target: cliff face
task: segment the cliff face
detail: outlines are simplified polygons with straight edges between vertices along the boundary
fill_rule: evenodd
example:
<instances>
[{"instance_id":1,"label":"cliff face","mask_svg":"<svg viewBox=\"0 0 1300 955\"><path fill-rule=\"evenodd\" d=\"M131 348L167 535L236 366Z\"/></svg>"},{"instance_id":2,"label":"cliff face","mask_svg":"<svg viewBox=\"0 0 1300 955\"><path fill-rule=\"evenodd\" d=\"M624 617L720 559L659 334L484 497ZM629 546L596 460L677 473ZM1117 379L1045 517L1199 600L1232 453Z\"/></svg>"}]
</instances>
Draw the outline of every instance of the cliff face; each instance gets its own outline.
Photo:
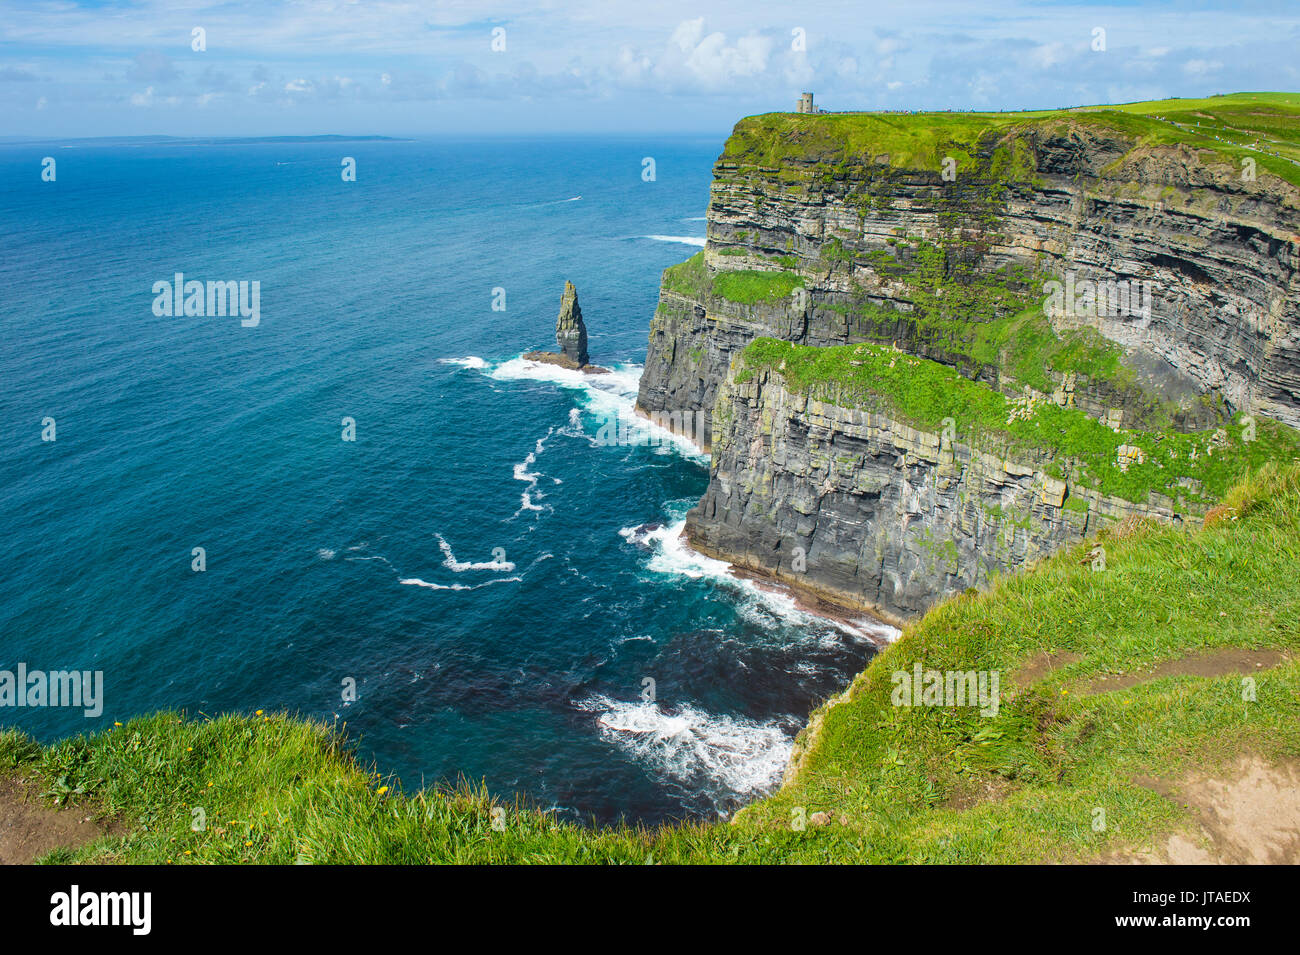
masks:
<instances>
[{"instance_id":1,"label":"cliff face","mask_svg":"<svg viewBox=\"0 0 1300 955\"><path fill-rule=\"evenodd\" d=\"M826 402L789 388L779 373L765 369L746 381L724 380L717 397L711 481L701 502L687 516L687 531L693 546L748 568L823 593L837 601L872 609L897 621L921 613L940 595L986 585L992 572L1010 570L1079 540L1104 524L1133 514L1174 519L1173 501L1140 504L1078 487L1066 507L1066 483L1046 473L1047 455L1016 455L1016 460L963 442L954 436L914 429L888 415Z\"/></svg>"},{"instance_id":2,"label":"cliff face","mask_svg":"<svg viewBox=\"0 0 1300 955\"><path fill-rule=\"evenodd\" d=\"M1152 293L1150 318L1077 314L1051 317L1059 329L1088 326L1125 349L1136 388L1109 381L1075 380L1075 398L1100 414L1122 408L1140 420L1146 402L1163 398L1179 405L1188 428L1211 423L1194 398L1205 393L1221 398L1229 411L1250 411L1300 426L1300 300L1295 295L1300 229L1300 191L1263 172L1247 183L1227 161L1205 162L1188 146L1140 147L1132 137L1062 121L1060 130L1032 127L966 146L989 155L1012 150L1026 166L1019 178L996 179L977 163L946 183L939 168L893 168L865 155L840 157L816 151L784 157L777 166L765 157L746 159L744 122L715 166L702 282L665 282L652 326L639 403L646 412L709 410L734 354L759 335L814 345L891 341L913 353L962 366L973 376L998 383L999 370L967 361L948 339L916 320L914 291L881 263L882 255L896 260L905 278L909 262L898 254L900 238L942 245L954 208L965 208L973 226L985 224L988 241L970 264L971 274L990 276L1011 265L1028 266L1047 279L1073 272L1087 282L1145 282ZM806 295L757 302L734 302L708 288L716 274L744 269L794 272L803 278Z\"/></svg>"},{"instance_id":3,"label":"cliff face","mask_svg":"<svg viewBox=\"0 0 1300 955\"><path fill-rule=\"evenodd\" d=\"M665 272L637 406L664 421L706 419L701 436L713 455L711 486L686 525L693 544L717 556L901 618L920 612L944 594L981 584L995 571L1014 568L1130 513L1170 519L1205 510L1209 495L1180 501L1181 488L1202 489L1197 477L1118 496L1085 479L1049 435L1039 450L1021 445L1011 458L955 437L916 426L916 416L793 386L773 367L737 381L745 350L762 337L818 348L876 342L947 366L996 395L1052 404L1144 439L1204 435L1210 454L1243 413L1300 426L1300 303L1295 294L1300 252L1300 193L1294 176L1247 168L1188 127L1160 119L1067 113L1044 119L780 115L742 120L714 168L703 254ZM1136 438L1119 449L1120 465L1148 466Z\"/></svg>"}]
</instances>

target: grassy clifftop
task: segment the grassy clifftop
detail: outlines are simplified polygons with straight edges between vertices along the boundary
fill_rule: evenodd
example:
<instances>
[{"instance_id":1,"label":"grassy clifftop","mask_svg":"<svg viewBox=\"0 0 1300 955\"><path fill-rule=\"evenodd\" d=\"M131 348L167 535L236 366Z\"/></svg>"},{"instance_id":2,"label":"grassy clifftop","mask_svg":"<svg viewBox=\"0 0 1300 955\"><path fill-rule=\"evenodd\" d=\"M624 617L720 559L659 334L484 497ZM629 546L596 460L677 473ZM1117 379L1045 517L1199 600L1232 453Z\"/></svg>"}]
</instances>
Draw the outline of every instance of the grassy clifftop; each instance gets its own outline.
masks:
<instances>
[{"instance_id":1,"label":"grassy clifftop","mask_svg":"<svg viewBox=\"0 0 1300 955\"><path fill-rule=\"evenodd\" d=\"M741 812L733 823L685 825L656 831L580 829L525 807L502 805L475 791L403 793L357 764L334 730L280 715L229 716L195 722L169 712L135 719L107 731L42 748L18 732L0 732L0 775L27 776L45 800L81 805L116 822L116 833L77 850L56 852L47 861L176 863L669 862L997 862L1091 859L1163 842L1170 832L1196 833L1192 810L1160 790L1190 773L1228 772L1241 752L1277 764L1300 754L1300 466L1269 466L1235 487L1201 530L1135 524L1058 555L979 594L959 596L935 608L871 663L843 695L822 708L801 740L798 771L783 790ZM1002 698L991 716L971 706L895 706L894 673L928 670L999 673ZM1105 550L1104 570L1093 570L1096 543Z\"/></svg>"},{"instance_id":2,"label":"grassy clifftop","mask_svg":"<svg viewBox=\"0 0 1300 955\"><path fill-rule=\"evenodd\" d=\"M1013 134L1034 131L1054 135L1075 123L1129 138L1133 149L1183 144L1235 164L1244 156L1255 157L1259 166L1297 186L1300 181L1300 93L1263 92L1233 94L1202 99L1173 99L1118 105L1049 110L983 113L971 112L770 113L746 118L736 125L722 158L774 166L791 159L809 159L833 164L859 157L887 157L890 167L937 170L944 156L956 158L959 170L972 161L971 147L982 142L1003 141L1003 154L994 169L1010 179L1026 179L1033 173Z\"/></svg>"}]
</instances>

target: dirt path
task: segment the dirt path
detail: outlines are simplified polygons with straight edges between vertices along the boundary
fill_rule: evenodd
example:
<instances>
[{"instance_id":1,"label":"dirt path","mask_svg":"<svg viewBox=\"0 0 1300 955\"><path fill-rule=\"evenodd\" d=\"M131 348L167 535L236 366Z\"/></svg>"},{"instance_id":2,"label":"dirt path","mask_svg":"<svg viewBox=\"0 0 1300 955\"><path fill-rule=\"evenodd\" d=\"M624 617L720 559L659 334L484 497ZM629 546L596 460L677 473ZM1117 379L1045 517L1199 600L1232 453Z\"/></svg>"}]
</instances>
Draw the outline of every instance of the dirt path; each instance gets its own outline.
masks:
<instances>
[{"instance_id":1,"label":"dirt path","mask_svg":"<svg viewBox=\"0 0 1300 955\"><path fill-rule=\"evenodd\" d=\"M1073 694L1084 696L1125 689L1170 676L1187 675L1205 678L1215 678L1231 674L1250 675L1285 662L1289 656L1277 650L1256 650L1228 647L1194 652L1159 663L1150 669L1117 674L1104 674L1071 682L1066 688ZM1015 690L1022 690L1043 679L1055 670L1082 659L1082 654L1065 651L1039 653L1031 657L1011 675L1010 686Z\"/></svg>"},{"instance_id":2,"label":"dirt path","mask_svg":"<svg viewBox=\"0 0 1300 955\"><path fill-rule=\"evenodd\" d=\"M1195 774L1175 783L1160 780L1144 779L1136 781L1183 805L1190 807L1195 815L1197 832L1172 834L1163 845L1124 855L1109 861L1138 864L1300 864L1300 762L1290 761L1272 764L1253 756L1243 756L1231 772L1214 776Z\"/></svg>"},{"instance_id":3,"label":"dirt path","mask_svg":"<svg viewBox=\"0 0 1300 955\"><path fill-rule=\"evenodd\" d=\"M80 846L99 838L107 830L87 815L84 809L57 809L48 807L38 796L35 783L18 776L0 776L0 864L28 864L55 848Z\"/></svg>"},{"instance_id":4,"label":"dirt path","mask_svg":"<svg viewBox=\"0 0 1300 955\"><path fill-rule=\"evenodd\" d=\"M1096 861L1115 864L1300 864L1300 759L1270 762L1253 755L1242 755L1231 769L1217 774L1194 773L1177 780L1140 777L1133 781L1190 810L1194 821L1190 830L1171 834L1159 844L1110 855ZM1254 650L1228 647L1194 652L1162 662L1149 669L1076 680L1069 685L1070 692L1084 696L1123 690L1166 677L1184 675L1210 679L1231 675L1251 676L1287 661L1289 655L1273 650ZM1012 687L1024 688L1081 657L1076 653L1041 653L1028 660L1012 678Z\"/></svg>"},{"instance_id":5,"label":"dirt path","mask_svg":"<svg viewBox=\"0 0 1300 955\"><path fill-rule=\"evenodd\" d=\"M1102 675L1076 685L1072 691L1084 695L1089 695L1123 689L1170 676L1188 675L1206 678L1215 678L1232 674L1251 675L1284 662L1287 656L1276 650L1254 650L1235 648L1222 648L1213 650L1200 651L1160 663L1148 671L1131 672L1120 675Z\"/></svg>"}]
</instances>

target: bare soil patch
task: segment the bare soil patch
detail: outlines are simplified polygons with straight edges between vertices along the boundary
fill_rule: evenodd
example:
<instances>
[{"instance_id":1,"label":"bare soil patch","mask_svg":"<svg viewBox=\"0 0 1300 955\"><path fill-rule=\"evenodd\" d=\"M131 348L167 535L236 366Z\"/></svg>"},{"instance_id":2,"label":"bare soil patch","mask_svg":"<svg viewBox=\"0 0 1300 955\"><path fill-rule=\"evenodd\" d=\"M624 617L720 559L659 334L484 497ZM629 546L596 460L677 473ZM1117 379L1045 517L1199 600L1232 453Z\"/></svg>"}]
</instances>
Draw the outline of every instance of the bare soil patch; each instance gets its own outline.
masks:
<instances>
[{"instance_id":1,"label":"bare soil patch","mask_svg":"<svg viewBox=\"0 0 1300 955\"><path fill-rule=\"evenodd\" d=\"M1046 677L1052 671L1081 659L1081 655L1070 651L1043 651L1029 658L1024 665L1013 673L1009 681L1013 688L1022 689L1031 685Z\"/></svg>"},{"instance_id":2,"label":"bare soil patch","mask_svg":"<svg viewBox=\"0 0 1300 955\"><path fill-rule=\"evenodd\" d=\"M95 821L85 808L50 808L40 800L36 783L18 776L0 776L0 864L30 864L44 854L61 847L75 847L94 841L106 832L107 828Z\"/></svg>"},{"instance_id":3,"label":"bare soil patch","mask_svg":"<svg viewBox=\"0 0 1300 955\"><path fill-rule=\"evenodd\" d=\"M1003 801L1014 789L1011 783L999 778L990 778L979 782L976 786L952 792L943 804L945 808L963 811L985 803L995 803Z\"/></svg>"},{"instance_id":4,"label":"bare soil patch","mask_svg":"<svg viewBox=\"0 0 1300 955\"><path fill-rule=\"evenodd\" d=\"M1214 775L1194 773L1179 781L1144 779L1136 781L1193 810L1196 822L1194 831L1171 834L1162 845L1122 854L1104 861L1134 864L1300 864L1300 761L1293 760L1271 763L1256 756L1243 756L1229 773Z\"/></svg>"},{"instance_id":5,"label":"bare soil patch","mask_svg":"<svg viewBox=\"0 0 1300 955\"><path fill-rule=\"evenodd\" d=\"M1234 674L1248 675L1278 665L1286 660L1286 655L1276 650L1253 650L1234 648L1223 648L1192 653L1173 660L1166 661L1149 670L1097 676L1075 686L1071 690L1083 696L1123 689L1170 676L1187 675L1205 678L1214 678Z\"/></svg>"}]
</instances>

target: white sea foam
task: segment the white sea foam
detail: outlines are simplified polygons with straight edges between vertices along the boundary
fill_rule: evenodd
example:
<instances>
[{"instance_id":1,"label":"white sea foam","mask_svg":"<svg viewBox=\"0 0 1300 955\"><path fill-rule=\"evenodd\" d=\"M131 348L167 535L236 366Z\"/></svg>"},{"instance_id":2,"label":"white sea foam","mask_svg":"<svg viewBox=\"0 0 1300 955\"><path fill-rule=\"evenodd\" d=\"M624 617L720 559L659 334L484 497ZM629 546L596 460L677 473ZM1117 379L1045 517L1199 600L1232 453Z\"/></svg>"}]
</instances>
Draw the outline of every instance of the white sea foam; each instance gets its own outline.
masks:
<instances>
[{"instance_id":1,"label":"white sea foam","mask_svg":"<svg viewBox=\"0 0 1300 955\"><path fill-rule=\"evenodd\" d=\"M449 544L442 535L438 533L437 538L444 557L443 565L458 573L469 571L496 570L507 572L515 571L516 567L514 563L509 561L465 562L457 560Z\"/></svg>"},{"instance_id":2,"label":"white sea foam","mask_svg":"<svg viewBox=\"0 0 1300 955\"><path fill-rule=\"evenodd\" d=\"M525 482L529 486L521 494L521 503L514 516L517 516L525 511L541 512L548 508L534 503L533 497L542 473L529 470L536 461L537 456L542 453L545 447L545 442L556 429L550 428L546 435L537 440L533 451L529 452L523 461L513 465L513 479ZM539 497L544 496L537 492Z\"/></svg>"},{"instance_id":3,"label":"white sea foam","mask_svg":"<svg viewBox=\"0 0 1300 955\"><path fill-rule=\"evenodd\" d=\"M737 608L741 615L759 625L771 625L773 617L792 625L806 625L820 619L799 609L792 594L759 587L754 581L736 575L731 563L699 553L688 545L683 534L685 518L650 529L623 528L618 533L626 539L644 543L653 553L645 568L651 572L693 579L707 579L731 589L741 598Z\"/></svg>"},{"instance_id":4,"label":"white sea foam","mask_svg":"<svg viewBox=\"0 0 1300 955\"><path fill-rule=\"evenodd\" d=\"M464 368L477 370L487 367L487 363L485 359L477 356L467 356L458 358L445 358L439 359L440 363L453 365Z\"/></svg>"},{"instance_id":5,"label":"white sea foam","mask_svg":"<svg viewBox=\"0 0 1300 955\"><path fill-rule=\"evenodd\" d=\"M705 237L666 235L651 234L637 237L640 238L668 242L681 243L703 248L707 241Z\"/></svg>"},{"instance_id":6,"label":"white sea foam","mask_svg":"<svg viewBox=\"0 0 1300 955\"><path fill-rule=\"evenodd\" d=\"M668 709L655 702L617 701L602 695L578 702L578 708L595 714L601 738L629 752L657 775L695 789L707 780L738 796L751 797L769 792L780 780L792 750L792 739L787 729L777 722L760 722L743 717L709 713L687 704Z\"/></svg>"},{"instance_id":7,"label":"white sea foam","mask_svg":"<svg viewBox=\"0 0 1300 955\"><path fill-rule=\"evenodd\" d=\"M774 619L804 629L811 638L828 645L835 641L824 629L819 636L807 628L811 623L827 624L859 641L877 644L891 642L899 636L900 631L886 623L865 617L848 621L819 615L800 609L794 595L790 592L761 586L753 580L736 575L732 564L700 553L689 546L683 534L685 522L683 518L654 528L638 527L622 528L618 534L631 542L643 544L654 551L645 568L652 572L692 579L708 579L735 591L741 599L736 608L743 618L761 626L770 625Z\"/></svg>"},{"instance_id":8,"label":"white sea foam","mask_svg":"<svg viewBox=\"0 0 1300 955\"><path fill-rule=\"evenodd\" d=\"M732 575L730 563L701 554L688 546L683 537L685 518L671 523L666 523L643 532L640 537L655 553L647 565L647 569L659 573L688 577L693 579L710 578L745 583ZM628 537L636 532L636 528L625 528L619 531L621 536Z\"/></svg>"},{"instance_id":9,"label":"white sea foam","mask_svg":"<svg viewBox=\"0 0 1300 955\"><path fill-rule=\"evenodd\" d=\"M537 362L520 356L500 363L488 373L496 380L526 380L549 381L574 389L635 396L639 383L641 369L637 366L624 365L615 367L606 374L590 374L547 362Z\"/></svg>"},{"instance_id":10,"label":"white sea foam","mask_svg":"<svg viewBox=\"0 0 1300 955\"><path fill-rule=\"evenodd\" d=\"M505 381L547 381L579 393L584 409L597 419L595 429L584 430L580 416L575 418L571 410L569 424L564 433L575 436L580 431L594 447L606 444L652 446L664 453L677 453L698 463L707 464L709 459L691 439L636 413L635 406L642 369L635 365L617 365L606 374L590 374L520 357L503 362L488 372L493 379ZM607 436L615 432L616 442L608 441Z\"/></svg>"},{"instance_id":11,"label":"white sea foam","mask_svg":"<svg viewBox=\"0 0 1300 955\"><path fill-rule=\"evenodd\" d=\"M335 559L336 551L326 548L322 548L317 551L318 558L326 561Z\"/></svg>"},{"instance_id":12,"label":"white sea foam","mask_svg":"<svg viewBox=\"0 0 1300 955\"><path fill-rule=\"evenodd\" d=\"M466 591L478 589L496 584L510 582L521 582L523 577L513 576L504 578L497 578L477 584L470 585L457 583L449 584L442 584L423 580L419 578L400 578L399 583L403 585L411 585L436 590Z\"/></svg>"},{"instance_id":13,"label":"white sea foam","mask_svg":"<svg viewBox=\"0 0 1300 955\"><path fill-rule=\"evenodd\" d=\"M475 584L463 584L457 583L445 584L429 581L416 577L403 577L390 560L382 555L358 555L344 557L349 561L379 561L389 568L398 579L399 584L422 587L430 590L449 591L466 591L508 582L522 582L522 576L515 576L495 578ZM441 535L436 534L444 557L442 565L458 573L471 570L484 571L488 570L509 572L515 570L515 565L507 561L497 561L474 563L457 561L449 545ZM365 543L348 548L350 552L368 547Z\"/></svg>"}]
</instances>

